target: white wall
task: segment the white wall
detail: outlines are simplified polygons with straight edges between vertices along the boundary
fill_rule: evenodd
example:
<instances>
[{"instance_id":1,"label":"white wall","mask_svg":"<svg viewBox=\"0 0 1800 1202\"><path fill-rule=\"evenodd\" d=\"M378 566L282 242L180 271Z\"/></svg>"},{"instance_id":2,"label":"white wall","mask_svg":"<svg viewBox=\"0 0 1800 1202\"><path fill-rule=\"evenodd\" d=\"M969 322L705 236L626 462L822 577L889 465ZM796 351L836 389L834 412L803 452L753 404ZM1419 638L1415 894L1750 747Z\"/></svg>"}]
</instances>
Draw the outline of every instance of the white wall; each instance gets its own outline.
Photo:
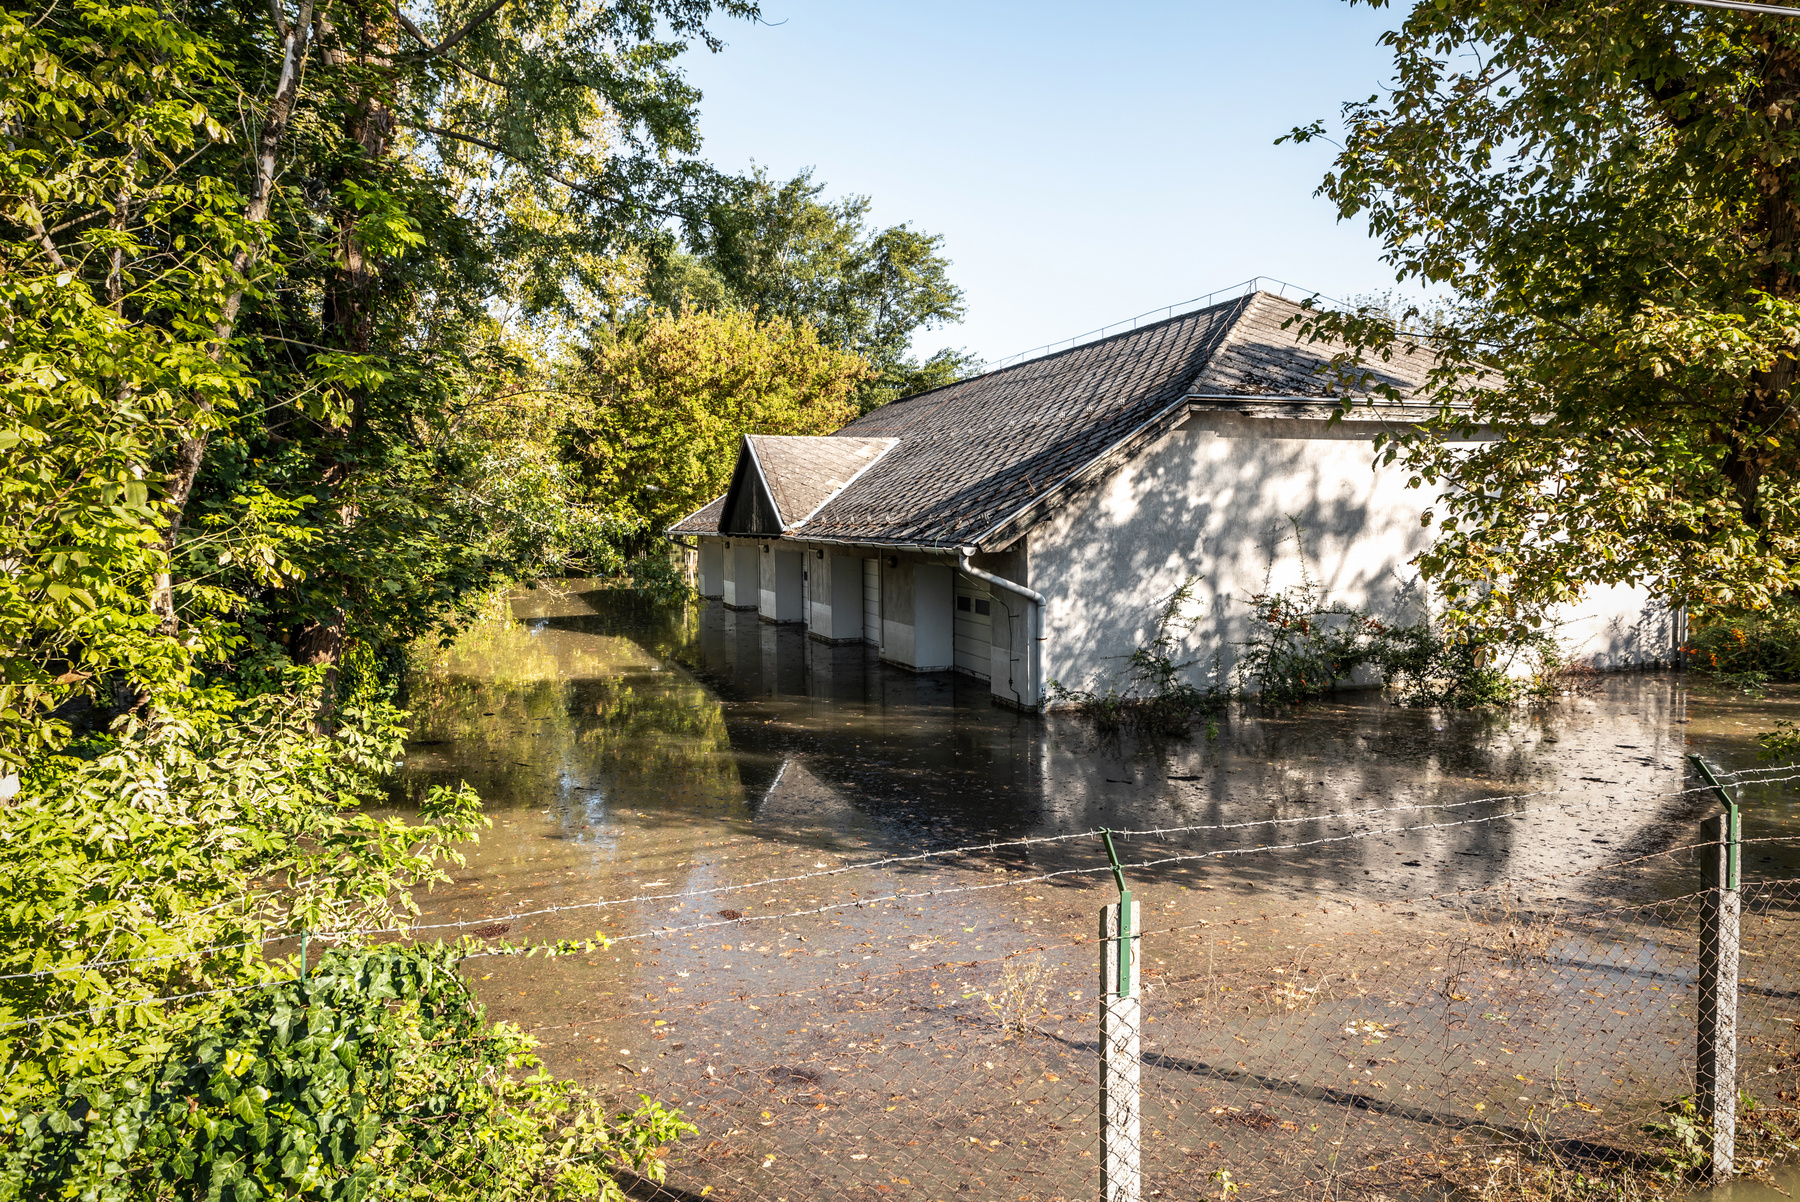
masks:
<instances>
[{"instance_id":1,"label":"white wall","mask_svg":"<svg viewBox=\"0 0 1800 1202\"><path fill-rule=\"evenodd\" d=\"M723 550L724 572L723 603L730 608L740 610L756 610L760 604L761 551L754 541L741 538L726 540L730 544Z\"/></svg>"},{"instance_id":2,"label":"white wall","mask_svg":"<svg viewBox=\"0 0 1800 1202\"><path fill-rule=\"evenodd\" d=\"M1042 689L1033 675L1036 622L1034 601L996 586L990 586L989 592L993 602L990 629L990 691L995 700L1013 708L1033 709L1042 703ZM971 566L1028 586L1026 540L1021 540L1003 552L974 555L971 560Z\"/></svg>"},{"instance_id":3,"label":"white wall","mask_svg":"<svg viewBox=\"0 0 1800 1202\"><path fill-rule=\"evenodd\" d=\"M808 619L809 634L818 640L832 643L858 641L863 639L863 568L861 557L843 555L826 548L822 559L817 549L808 549L806 561L809 573L811 609Z\"/></svg>"},{"instance_id":4,"label":"white wall","mask_svg":"<svg viewBox=\"0 0 1800 1202\"><path fill-rule=\"evenodd\" d=\"M1249 637L1249 597L1299 584L1309 574L1326 598L1403 622L1419 621L1425 611L1410 561L1431 539L1419 516L1432 496L1406 487L1408 475L1397 466L1375 467L1371 438L1380 428L1373 423L1305 421L1211 412L1194 417L1028 535L1029 584L1051 600L1046 613L1045 677L1075 689L1124 683L1129 654L1148 639L1161 603L1191 574L1201 576L1192 610L1202 615L1188 643L1194 682L1232 684L1238 643ZM1647 595L1621 588L1594 594L1556 633L1581 658L1607 668L1667 659L1674 635L1665 617L1646 614Z\"/></svg>"},{"instance_id":5,"label":"white wall","mask_svg":"<svg viewBox=\"0 0 1800 1202\"><path fill-rule=\"evenodd\" d=\"M882 604L882 630L881 659L920 672L950 671L955 668L953 561L945 556L924 557L900 552L892 565L884 562L881 574Z\"/></svg>"},{"instance_id":6,"label":"white wall","mask_svg":"<svg viewBox=\"0 0 1800 1202\"><path fill-rule=\"evenodd\" d=\"M913 666L920 671L954 670L956 664L954 641L954 568L945 562L920 562L913 565Z\"/></svg>"},{"instance_id":7,"label":"white wall","mask_svg":"<svg viewBox=\"0 0 1800 1202\"><path fill-rule=\"evenodd\" d=\"M764 544L760 557L761 563L759 614L765 621L776 623L798 623L804 620L802 597L802 552L785 548L779 543Z\"/></svg>"},{"instance_id":8,"label":"white wall","mask_svg":"<svg viewBox=\"0 0 1800 1202\"><path fill-rule=\"evenodd\" d=\"M699 543L697 577L697 589L702 596L710 598L722 598L724 594L724 563L726 553L721 539L701 537Z\"/></svg>"}]
</instances>

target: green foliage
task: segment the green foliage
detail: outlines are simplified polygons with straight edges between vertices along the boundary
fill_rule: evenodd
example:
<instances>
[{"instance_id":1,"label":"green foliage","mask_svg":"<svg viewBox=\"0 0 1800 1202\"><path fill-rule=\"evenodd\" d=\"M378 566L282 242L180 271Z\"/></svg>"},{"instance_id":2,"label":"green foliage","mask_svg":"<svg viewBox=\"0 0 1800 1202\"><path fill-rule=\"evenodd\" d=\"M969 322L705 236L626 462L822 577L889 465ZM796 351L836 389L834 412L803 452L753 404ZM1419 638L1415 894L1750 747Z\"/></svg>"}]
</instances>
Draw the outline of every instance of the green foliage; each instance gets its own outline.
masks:
<instances>
[{"instance_id":1,"label":"green foliage","mask_svg":"<svg viewBox=\"0 0 1800 1202\"><path fill-rule=\"evenodd\" d=\"M1548 634L1510 629L1482 632L1465 625L1450 629L1428 619L1404 625L1381 621L1362 608L1323 602L1318 586L1309 580L1291 589L1252 596L1252 630L1236 666L1241 686L1267 704L1294 704L1327 695L1361 668L1369 668L1401 704L1459 709L1505 704L1546 688L1560 667L1554 642Z\"/></svg>"},{"instance_id":2,"label":"green foliage","mask_svg":"<svg viewBox=\"0 0 1800 1202\"><path fill-rule=\"evenodd\" d=\"M1737 1096L1734 1130L1734 1171L1741 1176L1758 1176L1800 1151L1794 1120L1786 1107L1766 1107L1750 1093L1740 1090ZM1647 1123L1642 1130L1659 1140L1661 1159L1654 1171L1672 1184L1685 1185L1701 1178L1711 1161L1712 1129L1699 1116L1696 1098L1687 1094L1663 1105L1664 1121Z\"/></svg>"},{"instance_id":3,"label":"green foliage","mask_svg":"<svg viewBox=\"0 0 1800 1202\"><path fill-rule=\"evenodd\" d=\"M1511 626L1486 631L1466 622L1449 629L1428 617L1411 624L1383 622L1365 608L1324 601L1324 592L1306 565L1302 529L1295 521L1295 541L1300 550L1301 582L1285 590L1268 590L1250 597L1252 633L1244 643L1236 667L1241 689L1254 690L1264 704L1294 704L1326 695L1362 668L1371 669L1403 705L1468 708L1512 702L1531 690L1542 690L1561 668L1555 645L1550 635Z\"/></svg>"},{"instance_id":4,"label":"green foliage","mask_svg":"<svg viewBox=\"0 0 1800 1202\"><path fill-rule=\"evenodd\" d=\"M1216 687L1201 688L1182 678L1199 661L1179 658L1184 641L1202 616L1191 611L1200 577L1191 575L1161 604L1150 639L1131 653L1124 688L1109 683L1104 690L1074 689L1055 681L1047 682L1052 703L1069 706L1097 719L1103 729L1114 730L1128 726L1153 734L1183 734L1204 717L1208 738L1217 736L1216 717L1227 697Z\"/></svg>"},{"instance_id":5,"label":"green foliage","mask_svg":"<svg viewBox=\"0 0 1800 1202\"><path fill-rule=\"evenodd\" d=\"M350 0L244 7L85 1L0 11L0 305L0 473L6 492L0 539L0 762L15 767L73 734L49 712L81 693L111 709L176 692L192 667L278 653L329 668L355 639L390 643L453 627L466 600L497 583L609 544L604 515L577 512L550 530L542 519L558 483L544 472L509 473L463 418L523 370L501 326L576 312L633 240L656 239L674 204L695 211L717 181L693 159L696 94L674 64L714 11L754 13L742 0L635 0L574 10L540 0L380 11Z\"/></svg>"},{"instance_id":6,"label":"green foliage","mask_svg":"<svg viewBox=\"0 0 1800 1202\"><path fill-rule=\"evenodd\" d=\"M423 799L418 826L363 811L402 750L399 713L384 705L342 711L331 735L316 734L317 686L303 691L279 690L239 704L221 691L199 695L187 711L129 720L110 738L83 749L89 758L59 757L38 762L0 821L0 974L38 974L0 981L0 1057L8 1069L0 1094L81 1076L135 1070L177 1017L161 1007L135 1005L146 998L251 984L279 971L260 957L264 940L302 931L391 926L411 910L410 891L442 879L441 861L461 862L454 846L486 822L471 791L438 789ZM96 1038L91 1007L103 1008L111 1038ZM8 1023L53 1012L69 1018L19 1028ZM91 962L133 962L93 969Z\"/></svg>"},{"instance_id":7,"label":"green foliage","mask_svg":"<svg viewBox=\"0 0 1800 1202\"><path fill-rule=\"evenodd\" d=\"M1530 693L1547 693L1562 667L1554 639L1546 632L1509 630L1484 632L1466 625L1447 631L1441 623L1423 621L1406 625L1377 624L1369 658L1388 688L1407 705L1465 709L1511 703Z\"/></svg>"},{"instance_id":8,"label":"green foliage","mask_svg":"<svg viewBox=\"0 0 1800 1202\"><path fill-rule=\"evenodd\" d=\"M203 335L216 316L225 261L196 239L236 239L236 197L216 179L153 179L223 132L209 114L224 77L216 44L145 7L84 3L44 12L0 9L0 115L9 131L0 153L0 463L0 735L0 768L19 768L26 756L56 749L71 732L48 712L77 695L92 695L115 673L133 691L159 694L180 684L196 644L162 639L148 599L165 516L156 461L177 435L232 407L250 386L234 357L207 355ZM161 246L147 248L143 230L104 222L105 209L133 190L166 235ZM127 308L114 260L141 252L154 256L155 267L133 281ZM205 649L222 645L216 627L191 632ZM58 239L48 231L73 225L78 236ZM165 253L177 238L184 254Z\"/></svg>"},{"instance_id":9,"label":"green foliage","mask_svg":"<svg viewBox=\"0 0 1800 1202\"><path fill-rule=\"evenodd\" d=\"M1800 756L1800 725L1788 720L1777 721L1775 729L1757 734L1756 741L1760 746L1759 757L1767 759L1792 759Z\"/></svg>"},{"instance_id":10,"label":"green foliage","mask_svg":"<svg viewBox=\"0 0 1800 1202\"><path fill-rule=\"evenodd\" d=\"M162 1054L127 1073L65 1081L7 1124L11 1139L0 1197L64 1195L97 1199L360 1198L624 1198L604 1169L617 1165L660 1181L662 1147L693 1127L651 1102L609 1124L599 1105L573 1084L548 1077L531 1054L532 1042L509 1024L488 1024L458 974L459 949L388 946L328 952L303 979L280 979L193 1012Z\"/></svg>"},{"instance_id":11,"label":"green foliage","mask_svg":"<svg viewBox=\"0 0 1800 1202\"><path fill-rule=\"evenodd\" d=\"M414 912L411 893L436 881L485 819L467 788L430 790L413 825L367 812L400 750L399 715L381 702L342 706L330 734L317 731L317 684L234 702L223 691L196 696L188 710L130 722L83 753L41 760L0 820L0 1068L0 1199L55 1196L100 1198L621 1197L603 1170L617 1164L659 1179L661 1147L690 1127L654 1105L610 1121L578 1087L544 1076L518 1030L488 1023L458 975L465 947L360 946L355 930L392 930ZM315 963L264 956L270 941L310 933ZM353 698L376 673L365 649L346 657ZM525 954L591 950L594 941L574 941Z\"/></svg>"},{"instance_id":12,"label":"green foliage","mask_svg":"<svg viewBox=\"0 0 1800 1202\"><path fill-rule=\"evenodd\" d=\"M1317 312L1303 324L1309 334L1342 339L1340 365L1352 376L1421 352L1415 339L1429 333L1434 367L1423 397L1438 413L1424 428L1388 435L1382 453L1410 467L1414 484L1442 496L1430 516L1440 535L1419 562L1449 604L1449 620L1541 629L1548 611L1595 585L1643 585L1668 601L1759 610L1800 583L1800 410L1792 403L1800 359L1800 192L1792 166L1800 149L1800 24L1647 0L1553 7L1517 0L1430 0L1413 4L1385 41L1394 53L1393 83L1381 94L1344 106L1342 149L1320 188L1345 218L1364 217L1402 282L1450 297L1435 313ZM1291 136L1324 137L1323 122Z\"/></svg>"},{"instance_id":13,"label":"green foliage","mask_svg":"<svg viewBox=\"0 0 1800 1202\"><path fill-rule=\"evenodd\" d=\"M659 542L666 527L725 491L743 436L749 433L800 435L830 433L854 416L853 391L868 371L859 357L822 343L811 327L784 319L759 320L747 311L652 313L639 334L608 340L592 350L584 377L570 385L583 399L565 427L566 452L579 465L584 481L609 512L643 532L642 549Z\"/></svg>"},{"instance_id":14,"label":"green foliage","mask_svg":"<svg viewBox=\"0 0 1800 1202\"><path fill-rule=\"evenodd\" d=\"M1252 612L1252 635L1242 644L1235 670L1242 688L1252 688L1264 704L1292 704L1328 694L1373 657L1373 641L1383 628L1366 610L1323 601L1321 587L1308 576L1299 585L1287 590L1255 594L1249 601Z\"/></svg>"},{"instance_id":15,"label":"green foliage","mask_svg":"<svg viewBox=\"0 0 1800 1202\"><path fill-rule=\"evenodd\" d=\"M718 191L720 181L691 155L697 98L675 63L714 12L754 14L743 0L637 0L573 8L541 0L381 9L350 0L234 6L79 0L0 13L0 630L0 1179L0 1197L527 1197L617 1193L597 1172L616 1162L658 1177L655 1154L683 1125L655 1107L609 1122L572 1087L535 1075L521 1034L487 1025L456 977L454 950L358 946L353 930L395 928L483 821L468 789L432 790L411 824L369 812L400 750L394 646L446 631L501 582L548 570L628 570L644 514L592 503L544 414L519 400L544 389L556 325L580 321L618 292L623 263ZM760 379L777 416L819 400L840 410L863 369L852 355L821 360L778 330L772 367L715 362L703 386L719 390ZM332 948L312 972L264 950L308 931Z\"/></svg>"},{"instance_id":16,"label":"green foliage","mask_svg":"<svg viewBox=\"0 0 1800 1202\"><path fill-rule=\"evenodd\" d=\"M760 168L711 203L703 218L688 225L689 255L673 251L661 260L648 285L653 300L664 308L734 308L812 326L823 343L860 355L870 363L873 372L857 386L858 411L865 412L894 398L948 383L979 370L979 363L966 353L943 350L922 363L909 353L913 334L962 320L963 293L950 282L940 236L917 232L904 224L871 230L866 220L871 203L867 196L851 196L836 202L821 201L825 185L813 182L809 170L779 185Z\"/></svg>"},{"instance_id":17,"label":"green foliage","mask_svg":"<svg viewBox=\"0 0 1800 1202\"><path fill-rule=\"evenodd\" d=\"M1764 1175L1771 1168L1794 1157L1800 1150L1800 1124L1787 1106L1768 1106L1746 1091L1740 1090L1737 1095L1735 1139L1735 1169L1741 1175Z\"/></svg>"},{"instance_id":18,"label":"green foliage","mask_svg":"<svg viewBox=\"0 0 1800 1202\"><path fill-rule=\"evenodd\" d=\"M578 571L597 576L615 576L626 570L622 547L639 531L634 522L579 499L582 491L576 470L543 445L520 440L492 444L482 455L474 472L480 483L466 501L485 515L486 551L494 560L511 565L520 576L561 575Z\"/></svg>"},{"instance_id":19,"label":"green foliage","mask_svg":"<svg viewBox=\"0 0 1800 1202\"><path fill-rule=\"evenodd\" d=\"M1785 599L1765 611L1745 613L1696 612L1689 615L1690 627L1684 650L1690 669L1726 686L1757 694L1769 682L1793 683L1800 680L1800 607Z\"/></svg>"},{"instance_id":20,"label":"green foliage","mask_svg":"<svg viewBox=\"0 0 1800 1202\"><path fill-rule=\"evenodd\" d=\"M1692 1095L1686 1095L1663 1105L1664 1121L1645 1124L1644 1132L1664 1141L1661 1172L1679 1181L1689 1180L1708 1164L1711 1158L1711 1131L1699 1116L1696 1100Z\"/></svg>"}]
</instances>

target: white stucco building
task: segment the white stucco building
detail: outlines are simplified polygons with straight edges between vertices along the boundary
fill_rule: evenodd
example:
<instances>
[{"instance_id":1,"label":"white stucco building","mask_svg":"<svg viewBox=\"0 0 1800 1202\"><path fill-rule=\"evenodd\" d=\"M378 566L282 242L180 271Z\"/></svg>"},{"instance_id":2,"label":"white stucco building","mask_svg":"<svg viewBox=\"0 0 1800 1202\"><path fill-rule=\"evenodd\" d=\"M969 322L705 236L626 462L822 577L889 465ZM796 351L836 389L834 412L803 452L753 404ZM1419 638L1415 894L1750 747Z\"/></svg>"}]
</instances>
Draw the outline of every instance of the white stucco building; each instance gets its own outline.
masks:
<instances>
[{"instance_id":1,"label":"white stucco building","mask_svg":"<svg viewBox=\"0 0 1800 1202\"><path fill-rule=\"evenodd\" d=\"M1382 430L1423 416L1404 405L1368 400L1336 424L1327 351L1300 343L1285 323L1300 311L1295 303L1260 292L894 402L824 437L748 437L727 493L675 525L670 533L696 549L700 592L770 622L803 624L814 639L873 644L884 661L921 672L956 671L988 681L995 701L1028 709L1043 705L1049 680L1082 689L1123 677L1126 658L1147 639L1164 598L1195 574L1200 620L1188 644L1196 678L1229 673L1249 628L1247 598L1312 577L1328 599L1410 622L1422 612L1411 561L1431 537L1419 518L1436 497L1409 487L1402 468L1376 465L1370 440ZM1604 669L1666 662L1675 650L1675 623L1636 590L1611 588L1564 615L1556 635L1573 657ZM1383 365L1386 381L1405 393L1425 374L1424 353Z\"/></svg>"}]
</instances>

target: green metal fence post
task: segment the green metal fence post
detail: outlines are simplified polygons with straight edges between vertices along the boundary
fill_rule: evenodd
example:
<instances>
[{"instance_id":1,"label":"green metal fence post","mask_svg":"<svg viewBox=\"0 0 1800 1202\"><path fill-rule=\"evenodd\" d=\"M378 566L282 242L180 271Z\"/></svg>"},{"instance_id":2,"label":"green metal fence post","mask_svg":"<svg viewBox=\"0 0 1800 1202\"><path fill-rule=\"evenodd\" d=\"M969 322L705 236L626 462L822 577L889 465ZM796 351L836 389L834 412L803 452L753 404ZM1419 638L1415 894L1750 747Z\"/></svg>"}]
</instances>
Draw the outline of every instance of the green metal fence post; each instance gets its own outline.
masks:
<instances>
[{"instance_id":1,"label":"green metal fence post","mask_svg":"<svg viewBox=\"0 0 1800 1202\"><path fill-rule=\"evenodd\" d=\"M1138 914L1126 885L1110 831L1101 831L1120 895L1118 904L1102 907L1100 926L1100 1124L1102 1140L1102 1197L1105 1202L1139 1202L1141 1195L1140 1144L1140 1055L1142 1014L1137 965Z\"/></svg>"}]
</instances>

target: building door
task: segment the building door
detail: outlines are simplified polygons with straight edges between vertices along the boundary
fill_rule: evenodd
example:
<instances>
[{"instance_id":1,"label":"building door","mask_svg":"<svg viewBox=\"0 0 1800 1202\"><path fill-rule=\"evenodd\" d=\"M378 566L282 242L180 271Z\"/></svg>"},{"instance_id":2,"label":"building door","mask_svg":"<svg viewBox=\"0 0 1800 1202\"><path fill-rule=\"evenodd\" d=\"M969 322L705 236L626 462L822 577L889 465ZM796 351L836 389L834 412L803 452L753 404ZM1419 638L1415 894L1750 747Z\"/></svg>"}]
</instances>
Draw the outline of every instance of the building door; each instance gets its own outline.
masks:
<instances>
[{"instance_id":1,"label":"building door","mask_svg":"<svg viewBox=\"0 0 1800 1202\"><path fill-rule=\"evenodd\" d=\"M881 579L880 560L876 558L864 558L862 562L863 576L863 641L877 647L881 646Z\"/></svg>"},{"instance_id":2,"label":"building door","mask_svg":"<svg viewBox=\"0 0 1800 1202\"><path fill-rule=\"evenodd\" d=\"M991 678L992 599L987 589L980 581L958 574L955 587L954 642L955 665L958 670L985 681Z\"/></svg>"}]
</instances>

